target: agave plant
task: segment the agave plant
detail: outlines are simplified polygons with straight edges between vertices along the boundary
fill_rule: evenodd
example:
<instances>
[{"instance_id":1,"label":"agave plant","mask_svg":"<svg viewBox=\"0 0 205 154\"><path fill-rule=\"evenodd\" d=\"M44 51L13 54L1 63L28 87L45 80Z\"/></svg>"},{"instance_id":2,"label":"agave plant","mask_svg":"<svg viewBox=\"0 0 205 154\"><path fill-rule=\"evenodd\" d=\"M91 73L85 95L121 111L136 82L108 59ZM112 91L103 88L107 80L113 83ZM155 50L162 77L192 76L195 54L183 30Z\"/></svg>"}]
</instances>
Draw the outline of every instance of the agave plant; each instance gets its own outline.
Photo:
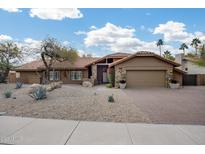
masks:
<instances>
[{"instance_id":1,"label":"agave plant","mask_svg":"<svg viewBox=\"0 0 205 154\"><path fill-rule=\"evenodd\" d=\"M23 83L18 81L16 83L16 89L20 89L22 87Z\"/></svg>"},{"instance_id":2,"label":"agave plant","mask_svg":"<svg viewBox=\"0 0 205 154\"><path fill-rule=\"evenodd\" d=\"M5 98L11 98L12 92L9 90L5 91L4 94Z\"/></svg>"},{"instance_id":3,"label":"agave plant","mask_svg":"<svg viewBox=\"0 0 205 154\"><path fill-rule=\"evenodd\" d=\"M36 100L41 100L46 98L47 97L46 94L46 88L41 86L42 87L38 87L33 90L30 96Z\"/></svg>"}]
</instances>

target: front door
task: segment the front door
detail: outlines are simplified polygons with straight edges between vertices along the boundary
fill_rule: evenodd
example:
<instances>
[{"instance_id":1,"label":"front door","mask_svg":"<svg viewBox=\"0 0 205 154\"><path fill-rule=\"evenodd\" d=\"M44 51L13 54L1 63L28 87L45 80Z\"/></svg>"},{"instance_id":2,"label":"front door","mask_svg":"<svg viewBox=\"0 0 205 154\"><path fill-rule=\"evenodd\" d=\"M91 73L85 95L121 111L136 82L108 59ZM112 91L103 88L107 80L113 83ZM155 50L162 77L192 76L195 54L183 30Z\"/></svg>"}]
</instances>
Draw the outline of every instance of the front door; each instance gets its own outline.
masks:
<instances>
[{"instance_id":1,"label":"front door","mask_svg":"<svg viewBox=\"0 0 205 154\"><path fill-rule=\"evenodd\" d=\"M97 68L97 83L100 84L107 83L108 82L107 77L107 70L108 66L106 65L98 65Z\"/></svg>"}]
</instances>

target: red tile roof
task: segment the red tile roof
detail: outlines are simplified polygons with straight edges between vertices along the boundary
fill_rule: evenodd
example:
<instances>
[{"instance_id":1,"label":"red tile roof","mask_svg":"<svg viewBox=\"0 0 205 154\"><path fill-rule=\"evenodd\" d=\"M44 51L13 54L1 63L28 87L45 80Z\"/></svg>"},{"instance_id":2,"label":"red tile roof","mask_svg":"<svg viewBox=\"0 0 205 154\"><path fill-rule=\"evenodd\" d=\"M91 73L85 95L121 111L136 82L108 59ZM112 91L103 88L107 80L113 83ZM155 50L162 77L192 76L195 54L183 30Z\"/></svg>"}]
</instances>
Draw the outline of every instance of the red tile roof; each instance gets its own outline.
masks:
<instances>
[{"instance_id":1,"label":"red tile roof","mask_svg":"<svg viewBox=\"0 0 205 154\"><path fill-rule=\"evenodd\" d=\"M87 68L88 66L93 64L96 63L100 62L101 61L106 59L107 58L122 58L127 57L133 54L126 53L118 52L116 53L110 54L96 60L86 65Z\"/></svg>"},{"instance_id":2,"label":"red tile roof","mask_svg":"<svg viewBox=\"0 0 205 154\"><path fill-rule=\"evenodd\" d=\"M89 64L89 63L98 59L100 58L86 57L79 57L73 64L68 61L58 62L58 61L54 63L52 68L59 69L85 69L85 65ZM37 60L33 61L29 63L27 63L15 69L17 71L32 71L41 70L45 69L45 68L44 64L42 60Z\"/></svg>"},{"instance_id":3,"label":"red tile roof","mask_svg":"<svg viewBox=\"0 0 205 154\"><path fill-rule=\"evenodd\" d=\"M142 56L149 57L151 56L159 59L163 61L173 65L177 67L178 66L179 66L181 65L173 61L166 59L163 57L152 52L146 51L138 51L140 52L136 52L136 53L122 59L117 61L110 64L109 67L111 67L117 65L126 61L133 58L138 56L138 57Z\"/></svg>"}]
</instances>

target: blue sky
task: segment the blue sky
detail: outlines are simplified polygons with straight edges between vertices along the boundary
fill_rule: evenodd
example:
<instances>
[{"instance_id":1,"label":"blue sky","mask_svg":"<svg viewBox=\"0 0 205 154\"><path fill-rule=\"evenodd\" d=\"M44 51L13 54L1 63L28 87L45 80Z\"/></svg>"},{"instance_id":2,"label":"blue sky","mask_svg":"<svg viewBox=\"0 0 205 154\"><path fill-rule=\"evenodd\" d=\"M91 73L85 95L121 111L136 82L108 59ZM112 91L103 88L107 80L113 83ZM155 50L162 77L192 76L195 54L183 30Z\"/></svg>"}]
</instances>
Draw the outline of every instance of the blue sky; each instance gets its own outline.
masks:
<instances>
[{"instance_id":1,"label":"blue sky","mask_svg":"<svg viewBox=\"0 0 205 154\"><path fill-rule=\"evenodd\" d=\"M164 50L168 49L175 53L179 52L177 47L183 42L189 43L192 38L197 37L201 38L202 41L205 41L205 23L203 19L205 13L205 9L72 9L68 10L64 9L48 10L40 9L0 9L0 15L1 22L0 27L0 40L9 39L23 43L29 43L35 45L41 40L43 39L48 35L56 38L60 41L70 45L78 50L82 53L92 53L93 55L102 56L109 53L116 52L134 52L138 50L152 50L157 53L157 47L155 47L154 42L161 37L165 42Z\"/></svg>"}]
</instances>

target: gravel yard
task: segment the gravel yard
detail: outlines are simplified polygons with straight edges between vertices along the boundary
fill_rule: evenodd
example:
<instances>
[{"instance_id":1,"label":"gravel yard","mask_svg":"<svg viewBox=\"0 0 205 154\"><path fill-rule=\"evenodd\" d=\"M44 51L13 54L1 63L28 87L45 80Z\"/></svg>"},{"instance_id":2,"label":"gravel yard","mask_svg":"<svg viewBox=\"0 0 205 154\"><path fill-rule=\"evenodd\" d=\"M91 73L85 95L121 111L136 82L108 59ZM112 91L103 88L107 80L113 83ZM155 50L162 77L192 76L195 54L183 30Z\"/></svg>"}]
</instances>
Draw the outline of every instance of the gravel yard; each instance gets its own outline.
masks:
<instances>
[{"instance_id":1,"label":"gravel yard","mask_svg":"<svg viewBox=\"0 0 205 154\"><path fill-rule=\"evenodd\" d=\"M92 88L85 88L79 85L63 85L62 88L53 90L47 94L47 99L39 101L34 100L27 94L29 85L24 85L23 88L16 90L14 84L0 84L0 94L1 92L0 101L0 112L7 112L7 115L14 116L34 117L39 118L65 119L74 120L99 121L127 122L143 122L150 123L149 119L140 109L136 104L132 102L128 95L119 89L109 89L104 86L96 86ZM4 98L2 94L6 89L11 89L13 92L12 97L16 97L16 99L10 98L8 99ZM114 103L107 103L108 96L113 94L115 101Z\"/></svg>"},{"instance_id":2,"label":"gravel yard","mask_svg":"<svg viewBox=\"0 0 205 154\"><path fill-rule=\"evenodd\" d=\"M103 85L90 88L85 88L80 85L63 85L62 88L56 89L47 94L47 99L39 101L36 101L28 95L29 85L24 85L23 88L16 90L14 84L0 84L0 112L7 112L7 115L14 116L60 119L91 121L102 121L125 122L154 123L183 124L198 124L205 125L205 87L187 87L177 90L162 88L129 89L122 90L113 88L111 89L107 88ZM12 97L16 97L16 99L10 98L8 99L4 98L2 94L6 89L11 89L13 93ZM112 95L113 94L115 101L114 103L108 103L108 96Z\"/></svg>"}]
</instances>

